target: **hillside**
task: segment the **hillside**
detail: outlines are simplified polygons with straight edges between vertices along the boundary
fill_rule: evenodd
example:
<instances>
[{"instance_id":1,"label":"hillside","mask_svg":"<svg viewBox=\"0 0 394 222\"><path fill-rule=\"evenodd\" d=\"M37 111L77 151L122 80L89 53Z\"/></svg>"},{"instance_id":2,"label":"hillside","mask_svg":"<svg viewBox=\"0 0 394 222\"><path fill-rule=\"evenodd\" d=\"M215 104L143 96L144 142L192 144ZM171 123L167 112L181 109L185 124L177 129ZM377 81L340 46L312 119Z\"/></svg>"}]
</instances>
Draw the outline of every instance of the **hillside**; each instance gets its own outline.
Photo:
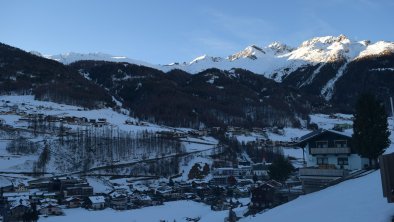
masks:
<instances>
[{"instance_id":1,"label":"hillside","mask_svg":"<svg viewBox=\"0 0 394 222\"><path fill-rule=\"evenodd\" d=\"M304 94L295 89L245 70L222 71L217 69L210 69L194 75L177 70L164 73L158 70L146 67L124 63L120 63L93 61L79 61L69 66L79 71L85 76L105 88L136 116L142 119L172 126L182 126L196 128L203 125L210 126L216 126L233 125L250 127L255 126L291 126L300 124L299 119L305 119L307 114L324 106L324 101L317 96Z\"/></svg>"},{"instance_id":2,"label":"hillside","mask_svg":"<svg viewBox=\"0 0 394 222\"><path fill-rule=\"evenodd\" d=\"M339 36L332 36L316 37L305 41L297 47L293 47L277 42L264 47L252 45L227 57L201 56L190 62L174 63L167 65L154 65L120 56L113 56L100 53L82 54L72 53L47 57L68 64L72 62L91 60L97 61L124 62L135 65L148 67L152 70L169 74L176 72L181 73L197 74L215 69L231 73L235 70L242 69L259 76L263 76L278 83L283 88L288 87L296 89L298 94L320 97L326 101L331 107L330 112L339 112L352 113L355 99L361 92L371 92L376 94L388 105L388 98L394 95L393 83L394 79L394 43L389 41L372 42L368 40L357 41L341 35ZM178 74L176 78L185 79L185 75Z\"/></svg>"},{"instance_id":3,"label":"hillside","mask_svg":"<svg viewBox=\"0 0 394 222\"><path fill-rule=\"evenodd\" d=\"M132 116L151 122L178 127L200 128L206 126L222 126L229 125L249 127L277 126L281 127L306 125L307 115L314 112L323 113L352 113L355 101L361 93L371 92L378 96L386 105L388 112L390 96L394 96L394 46L392 42L381 41L374 43L367 41L354 41L342 35L337 37L330 36L313 38L302 43L299 47L295 48L277 42L265 47L251 46L226 58L201 57L196 59L189 64L164 66L154 65L122 57L99 53L84 54L72 53L48 57L54 60L48 59L2 44L0 50L0 78L1 94L32 94L38 99L83 106L88 108L107 107L114 107L117 101L118 109L127 109ZM63 62L65 65L52 60Z\"/></svg>"},{"instance_id":4,"label":"hillside","mask_svg":"<svg viewBox=\"0 0 394 222\"><path fill-rule=\"evenodd\" d=\"M34 55L13 47L4 44L0 44L0 94L14 94L33 95L38 99L43 100L47 100L74 105L79 105L84 107L93 108L111 106L115 105L111 97L104 89L85 79L76 71L60 63Z\"/></svg>"}]
</instances>

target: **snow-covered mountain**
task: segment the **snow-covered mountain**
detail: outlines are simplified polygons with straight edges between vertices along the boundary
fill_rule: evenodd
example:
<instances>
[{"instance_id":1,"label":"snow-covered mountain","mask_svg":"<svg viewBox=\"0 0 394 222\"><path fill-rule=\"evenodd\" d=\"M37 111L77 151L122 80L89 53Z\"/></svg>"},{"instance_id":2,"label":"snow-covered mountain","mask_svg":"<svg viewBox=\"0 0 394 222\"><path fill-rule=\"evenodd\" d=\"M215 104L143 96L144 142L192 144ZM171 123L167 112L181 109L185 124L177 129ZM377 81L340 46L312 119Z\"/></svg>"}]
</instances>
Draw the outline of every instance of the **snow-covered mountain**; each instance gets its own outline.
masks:
<instances>
[{"instance_id":1,"label":"snow-covered mountain","mask_svg":"<svg viewBox=\"0 0 394 222\"><path fill-rule=\"evenodd\" d=\"M102 53L92 53L88 54L70 53L45 57L67 64L81 60L101 60L115 62L125 62L150 67L165 72L178 69L194 75L211 68L228 71L237 68L246 70L292 87L298 88L310 94L321 95L326 101L341 100L344 92L351 102L354 91L366 90L367 85L372 90L375 86L391 88L389 84L394 67L394 42L384 41L372 42L367 40L359 41L353 40L343 35L335 36L316 37L305 41L296 48L277 42L272 43L264 47L253 45L249 46L242 50L226 57L217 57L205 55L198 57L190 62L174 63L167 65L155 65L119 56L114 56ZM369 78L377 78L377 82L366 85L366 81L370 82ZM380 72L379 78L375 75L369 75L374 72ZM350 85L354 86L352 91L348 90Z\"/></svg>"},{"instance_id":2,"label":"snow-covered mountain","mask_svg":"<svg viewBox=\"0 0 394 222\"><path fill-rule=\"evenodd\" d=\"M210 68L216 68L224 70L229 70L233 68L242 68L253 72L257 74L261 74L278 82L280 82L290 73L303 66L309 65L313 65L344 60L348 62L364 57L377 55L388 52L394 52L394 42L389 42L381 41L374 43L366 40L362 41L358 41L352 40L343 35L337 37L331 36L313 38L303 42L298 48L292 48L284 44L275 42L265 47L260 47L253 45L247 47L243 50L225 58L205 56L200 57L189 63L176 63L166 66L167 70L174 69L180 69L190 73L197 73Z\"/></svg>"},{"instance_id":3,"label":"snow-covered mountain","mask_svg":"<svg viewBox=\"0 0 394 222\"><path fill-rule=\"evenodd\" d=\"M159 65L153 65L147 62L137 60L128 58L129 57L121 56L116 56L104 53L99 52L97 53L89 53L85 54L81 53L71 52L61 54L53 55L41 55L40 53L33 51L34 52L29 52L36 55L37 55L60 62L67 65L77 61L91 60L96 61L101 61L120 62L124 62L132 64L140 65L157 69L161 69Z\"/></svg>"},{"instance_id":4,"label":"snow-covered mountain","mask_svg":"<svg viewBox=\"0 0 394 222\"><path fill-rule=\"evenodd\" d=\"M343 35L336 36L317 37L305 41L299 46L295 48L289 46L278 42L272 43L265 47L261 47L254 45L248 46L243 50L235 53L225 58L205 55L198 57L190 62L174 63L167 65L154 65L147 62L132 59L122 56L115 56L103 53L91 53L85 54L72 52L58 55L44 55L44 57L58 61L64 64L68 64L82 60L89 60L119 62L123 62L150 67L166 72L175 69L179 69L194 74L210 68L215 68L223 70L230 70L234 68L239 68L248 70L257 74L261 74L280 83L287 75L301 67L311 65L340 61L349 62L358 59L370 56L374 56L385 53L394 53L394 42L379 41L374 44L367 40L359 41L352 40Z\"/></svg>"}]
</instances>

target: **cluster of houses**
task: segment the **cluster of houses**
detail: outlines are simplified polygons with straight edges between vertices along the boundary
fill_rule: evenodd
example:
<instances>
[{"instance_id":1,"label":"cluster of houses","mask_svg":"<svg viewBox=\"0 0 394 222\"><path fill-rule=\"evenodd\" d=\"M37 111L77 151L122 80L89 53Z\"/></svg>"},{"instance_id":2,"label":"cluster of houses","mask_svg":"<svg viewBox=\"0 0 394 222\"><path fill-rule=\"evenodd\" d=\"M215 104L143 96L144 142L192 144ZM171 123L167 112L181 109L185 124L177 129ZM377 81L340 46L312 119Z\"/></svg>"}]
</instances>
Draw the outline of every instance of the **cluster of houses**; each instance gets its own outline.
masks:
<instances>
[{"instance_id":1,"label":"cluster of houses","mask_svg":"<svg viewBox=\"0 0 394 222\"><path fill-rule=\"evenodd\" d=\"M6 104L4 105L8 108L1 111L0 110L0 114L5 115L17 115L22 117L17 121L22 122L28 122L39 121L51 123L64 123L72 125L91 125L95 127L101 127L109 124L106 119L107 118L89 119L85 117L68 116L46 115L43 113L27 113L26 111L20 110L18 106L16 105L12 106L8 106L9 101L3 101L3 105Z\"/></svg>"},{"instance_id":2,"label":"cluster of houses","mask_svg":"<svg viewBox=\"0 0 394 222\"><path fill-rule=\"evenodd\" d=\"M287 196L280 193L284 188L282 184L272 180L263 182L250 179L239 180L237 184L229 185L219 185L213 181L197 180L185 182L181 182L169 180L160 180L152 182L129 182L125 185L112 184L113 189L109 192L101 193L94 192L93 188L86 179L73 177L62 177L58 178L45 178L29 181L25 184L21 183L16 186L9 186L1 188L0 197L0 216L2 216L4 221L24 221L30 215L42 215L46 216L63 215L64 208L73 208L82 207L93 210L101 210L108 207L118 210L127 210L149 206L160 205L167 201L182 200L188 199L205 203L211 206L212 210L224 210L243 205L236 199L247 197L252 197L250 208L252 212L269 207L274 206L288 200ZM266 190L268 185L270 189Z\"/></svg>"},{"instance_id":3,"label":"cluster of houses","mask_svg":"<svg viewBox=\"0 0 394 222\"><path fill-rule=\"evenodd\" d=\"M227 180L232 177L233 177L238 181L245 181L253 179L253 177L258 177L256 178L264 180L268 179L268 164L264 163L251 164L250 162L243 162L233 167L219 167L214 169L212 173L212 183L219 185L227 185L230 181Z\"/></svg>"}]
</instances>

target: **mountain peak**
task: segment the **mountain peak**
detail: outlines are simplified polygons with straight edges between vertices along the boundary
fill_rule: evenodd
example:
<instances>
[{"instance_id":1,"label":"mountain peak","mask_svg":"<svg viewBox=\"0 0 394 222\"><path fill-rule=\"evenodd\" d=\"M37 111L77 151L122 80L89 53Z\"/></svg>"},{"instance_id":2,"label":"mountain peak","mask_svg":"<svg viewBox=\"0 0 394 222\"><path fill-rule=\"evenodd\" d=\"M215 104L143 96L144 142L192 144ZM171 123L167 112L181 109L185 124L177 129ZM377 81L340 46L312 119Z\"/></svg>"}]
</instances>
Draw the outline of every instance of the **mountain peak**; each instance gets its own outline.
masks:
<instances>
[{"instance_id":1,"label":"mountain peak","mask_svg":"<svg viewBox=\"0 0 394 222\"><path fill-rule=\"evenodd\" d=\"M277 41L275 41L268 45L268 49L269 48L275 52L275 54L285 53L290 52L294 49L293 48L287 45Z\"/></svg>"},{"instance_id":2,"label":"mountain peak","mask_svg":"<svg viewBox=\"0 0 394 222\"><path fill-rule=\"evenodd\" d=\"M219 62L223 59L219 57L215 57L209 56L205 54L203 55L198 57L191 61L189 64L190 65L197 63L199 63L201 61L206 61Z\"/></svg>"},{"instance_id":3,"label":"mountain peak","mask_svg":"<svg viewBox=\"0 0 394 222\"><path fill-rule=\"evenodd\" d=\"M320 43L321 44L332 44L336 42L340 43L341 42L347 42L351 41L344 35L342 34L337 37L333 36L329 36L317 37L311 39L303 42L301 45L301 47L306 47L315 45Z\"/></svg>"},{"instance_id":4,"label":"mountain peak","mask_svg":"<svg viewBox=\"0 0 394 222\"><path fill-rule=\"evenodd\" d=\"M250 45L243 50L236 53L227 57L228 60L233 61L242 58L248 58L253 60L257 59L258 56L266 53L263 49L255 45Z\"/></svg>"}]
</instances>

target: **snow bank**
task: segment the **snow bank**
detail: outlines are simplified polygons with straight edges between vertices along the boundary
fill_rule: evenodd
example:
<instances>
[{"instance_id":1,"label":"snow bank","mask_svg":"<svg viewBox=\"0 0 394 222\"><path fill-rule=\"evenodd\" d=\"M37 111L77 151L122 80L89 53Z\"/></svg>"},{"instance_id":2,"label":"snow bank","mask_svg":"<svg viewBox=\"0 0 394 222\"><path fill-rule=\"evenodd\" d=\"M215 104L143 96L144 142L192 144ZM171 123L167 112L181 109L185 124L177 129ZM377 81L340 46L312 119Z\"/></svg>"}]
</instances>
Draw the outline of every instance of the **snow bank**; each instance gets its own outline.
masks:
<instances>
[{"instance_id":1,"label":"snow bank","mask_svg":"<svg viewBox=\"0 0 394 222\"><path fill-rule=\"evenodd\" d=\"M382 195L380 172L376 172L360 178L347 181L321 191L303 196L295 200L258 215L255 217L248 217L239 221L245 222L248 221L253 222L268 221L273 222L294 221L294 219L307 222L311 221L328 222L336 221L379 222L385 222L390 221L391 216L394 215L394 204L389 204Z\"/></svg>"}]
</instances>

